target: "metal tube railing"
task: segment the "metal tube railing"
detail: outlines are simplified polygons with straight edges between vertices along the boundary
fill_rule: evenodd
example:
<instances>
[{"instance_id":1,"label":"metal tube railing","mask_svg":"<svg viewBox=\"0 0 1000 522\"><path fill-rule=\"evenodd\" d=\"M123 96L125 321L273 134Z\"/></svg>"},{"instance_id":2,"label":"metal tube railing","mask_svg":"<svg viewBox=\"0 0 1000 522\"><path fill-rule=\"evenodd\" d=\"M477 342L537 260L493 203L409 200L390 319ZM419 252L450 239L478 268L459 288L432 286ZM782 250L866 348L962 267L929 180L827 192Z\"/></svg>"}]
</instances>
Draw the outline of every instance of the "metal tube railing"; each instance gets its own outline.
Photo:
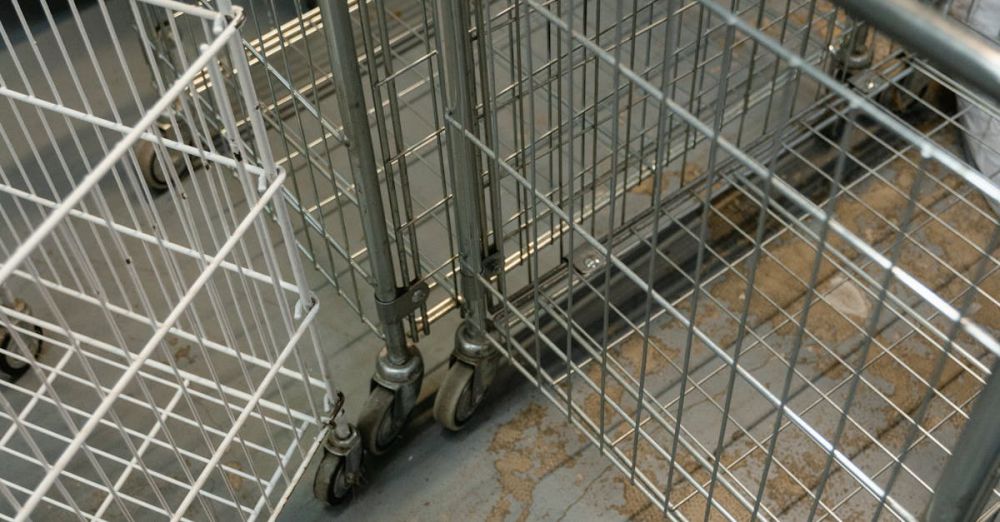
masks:
<instances>
[{"instance_id":1,"label":"metal tube railing","mask_svg":"<svg viewBox=\"0 0 1000 522\"><path fill-rule=\"evenodd\" d=\"M954 20L942 15L940 11L915 0L833 0L833 3L844 9L848 14L856 19L865 21L877 30L887 35L907 49L921 56L942 72L989 97L992 102L1000 103L1000 46Z\"/></svg>"}]
</instances>

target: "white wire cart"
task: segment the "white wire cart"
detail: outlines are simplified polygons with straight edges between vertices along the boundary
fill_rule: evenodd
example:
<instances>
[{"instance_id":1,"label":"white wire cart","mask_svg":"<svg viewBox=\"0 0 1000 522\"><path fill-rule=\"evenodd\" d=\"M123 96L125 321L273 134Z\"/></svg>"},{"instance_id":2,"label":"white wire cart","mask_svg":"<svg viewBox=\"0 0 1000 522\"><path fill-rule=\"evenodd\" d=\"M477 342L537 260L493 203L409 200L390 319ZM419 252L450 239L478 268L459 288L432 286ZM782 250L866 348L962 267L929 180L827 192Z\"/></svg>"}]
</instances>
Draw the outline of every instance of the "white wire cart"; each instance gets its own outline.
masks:
<instances>
[{"instance_id":1,"label":"white wire cart","mask_svg":"<svg viewBox=\"0 0 1000 522\"><path fill-rule=\"evenodd\" d=\"M327 475L332 496L345 491L361 460L357 431L336 418L342 397L332 389L313 324L319 311L299 263L282 190L287 175L274 162L254 91L246 82L248 66L241 44L242 10L221 1L217 11L169 0L116 2L133 16L111 17L104 2L96 23L84 23L75 5L58 26L44 3L46 20L53 31L52 49L39 46L17 1L13 4L27 45L14 47L6 25L1 35L8 51L0 82L4 114L0 128L5 163L13 157L17 170L0 172L0 211L3 219L0 322L4 379L0 385L0 517L6 520L151 520L248 520L274 517L320 445L336 456ZM156 52L143 30L140 8L159 9L197 38L189 51L177 52L184 67L171 76L154 76L158 97L143 100L134 78L146 78L145 65L135 69L122 51L121 42L138 35L147 53ZM172 129L203 129L208 113L224 122L219 142L198 141L192 133L164 132L158 120L170 121ZM163 182L150 189L138 172L153 154ZM113 99L111 86L126 82L128 99ZM69 135L72 148L53 148L55 137ZM51 142L32 139L40 127ZM249 133L236 127L241 119L249 120ZM82 48L87 59L69 59ZM97 56L94 45L113 50ZM183 172L165 157L186 165Z\"/></svg>"},{"instance_id":2,"label":"white wire cart","mask_svg":"<svg viewBox=\"0 0 1000 522\"><path fill-rule=\"evenodd\" d=\"M278 164L291 178L286 195L293 219L306 233L296 247L385 342L357 428L368 452L385 453L405 424L422 386L423 363L416 343L435 321L461 312L447 375L435 397L435 416L446 428L460 429L475 412L503 355L671 519L832 519L975 520L996 501L1000 421L989 409L1000 397L996 369L1000 325L997 187L966 152L970 145L989 148L967 124L972 110L998 118L1000 50L961 24L968 17L949 2L822 0L551 0L360 2L322 1L316 9L296 1L292 18L278 22L276 1L249 13L255 35L242 43L250 58L247 75L222 79L254 87ZM208 112L197 128L179 129L177 122L160 122L164 129L207 146L222 136L259 132L253 118L230 118ZM184 71L173 17L149 16L154 71ZM339 502L350 481L329 481L343 459L334 444L322 459L315 489L320 498ZM199 93L216 83L203 77L194 82ZM145 169L153 184L164 177Z\"/></svg>"}]
</instances>

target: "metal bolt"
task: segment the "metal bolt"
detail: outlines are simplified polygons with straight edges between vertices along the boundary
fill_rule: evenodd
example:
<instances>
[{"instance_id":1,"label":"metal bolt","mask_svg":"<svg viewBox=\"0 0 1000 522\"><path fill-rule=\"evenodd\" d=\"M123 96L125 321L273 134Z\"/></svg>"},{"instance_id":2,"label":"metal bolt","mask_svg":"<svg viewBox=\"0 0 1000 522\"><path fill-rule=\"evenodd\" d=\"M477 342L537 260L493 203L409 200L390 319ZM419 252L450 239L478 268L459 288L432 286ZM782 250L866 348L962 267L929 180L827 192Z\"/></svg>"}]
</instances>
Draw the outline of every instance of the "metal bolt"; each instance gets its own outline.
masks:
<instances>
[{"instance_id":1,"label":"metal bolt","mask_svg":"<svg viewBox=\"0 0 1000 522\"><path fill-rule=\"evenodd\" d=\"M412 294L412 303L419 303L425 299L426 295L424 290L415 290Z\"/></svg>"},{"instance_id":2,"label":"metal bolt","mask_svg":"<svg viewBox=\"0 0 1000 522\"><path fill-rule=\"evenodd\" d=\"M586 271L591 271L597 269L603 265L603 259L595 253L586 256L583 260L583 266Z\"/></svg>"}]
</instances>

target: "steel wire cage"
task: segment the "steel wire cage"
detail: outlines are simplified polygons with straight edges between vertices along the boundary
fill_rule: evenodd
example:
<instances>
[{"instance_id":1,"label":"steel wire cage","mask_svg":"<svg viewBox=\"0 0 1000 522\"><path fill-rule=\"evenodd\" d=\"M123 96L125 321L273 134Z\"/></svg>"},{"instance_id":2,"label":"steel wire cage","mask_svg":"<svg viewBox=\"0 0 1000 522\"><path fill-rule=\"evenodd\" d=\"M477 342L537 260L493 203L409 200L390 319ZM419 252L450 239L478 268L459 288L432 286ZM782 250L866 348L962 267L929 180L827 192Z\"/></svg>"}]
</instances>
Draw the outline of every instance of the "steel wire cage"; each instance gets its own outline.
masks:
<instances>
[{"instance_id":1,"label":"steel wire cage","mask_svg":"<svg viewBox=\"0 0 1000 522\"><path fill-rule=\"evenodd\" d=\"M370 249L362 232L361 201L349 162L344 123L335 95L336 81L331 66L331 37L314 2L256 2L248 7L248 23L257 37L245 39L253 83L263 104L262 110L278 161L291 178L286 194L298 221L300 251L379 337L384 335L371 294L381 278L402 289L426 285L428 295L415 313L406 318L408 336L417 341L430 325L455 307L456 289L452 280L456 267L449 212L450 182L442 177L441 123L437 82L432 79L438 76L432 30L433 4L426 2L390 2L371 4L347 3L359 71L364 83L364 104L371 120L374 152L394 270L392 274L375 274L369 264ZM172 51L173 38L154 39L153 67L166 71L177 70L178 62ZM162 15L150 13L143 20L152 33L170 26ZM221 121L215 120L213 133L221 129ZM213 1L198 1L209 8Z\"/></svg>"},{"instance_id":2,"label":"steel wire cage","mask_svg":"<svg viewBox=\"0 0 1000 522\"><path fill-rule=\"evenodd\" d=\"M843 0L856 17L822 0L597 2L588 0L439 2L328 2L246 42L272 142L294 182L288 196L307 235L298 247L387 343L360 426L371 451L382 452L406 419L423 370L411 345L430 324L457 307L463 312L449 371L436 396L435 417L451 430L462 427L486 392L501 351L670 517L680 519L920 517L932 500L929 518L956 508L969 515L994 500L989 416L981 414L996 355L996 187L962 149L969 142L989 148L971 134L966 115L978 109L996 118L994 47L910 1L873 1L874 13ZM392 382L385 369L405 369L406 380ZM970 60L970 48L988 58Z\"/></svg>"},{"instance_id":3,"label":"steel wire cage","mask_svg":"<svg viewBox=\"0 0 1000 522\"><path fill-rule=\"evenodd\" d=\"M996 117L995 86L997 48L913 2L846 3L867 23L857 23L827 2L611 2L518 0L494 3L440 2L444 68L450 81L445 108L453 177L481 172L490 212L486 236L509 262L500 273L477 276L491 313L480 331L667 515L674 519L821 518L839 519L975 517L987 502L995 502L996 432L987 410L996 393L997 318L997 186L962 153L962 140L976 140L962 118L970 106ZM934 31L957 43L934 51ZM493 195L498 184L519 195L513 201ZM933 59L929 62L900 48L894 37ZM892 36L872 29L881 22Z\"/></svg>"},{"instance_id":4,"label":"steel wire cage","mask_svg":"<svg viewBox=\"0 0 1000 522\"><path fill-rule=\"evenodd\" d=\"M241 44L242 11L225 3L218 12L170 0L135 1L120 5L129 11L112 15L102 0L96 17L83 18L71 2L69 17L57 24L46 2L42 4L50 31L39 38L14 1L19 27L0 26L6 53L0 75L2 164L15 166L0 173L1 255L0 269L0 368L6 378L0 382L0 517L6 520L119 519L208 520L274 518L332 427L339 441L344 474L357 469L357 436L348 425L337 423L325 356L312 326L319 309L306 284L281 190L287 176L273 161L253 88L243 81L249 68ZM140 86L149 71L128 61L121 43L137 37L145 53L155 53L139 17L143 8L158 9L199 37L197 45L177 55L185 66L170 78L154 75L155 98ZM200 140L184 129L206 129L215 116L224 122L220 142ZM140 172L146 162L156 161L163 186L144 183ZM249 132L236 126L242 117L251 121ZM48 71L40 77L25 71Z\"/></svg>"},{"instance_id":5,"label":"steel wire cage","mask_svg":"<svg viewBox=\"0 0 1000 522\"><path fill-rule=\"evenodd\" d=\"M375 364L371 396L359 419L370 452L383 453L401 430L420 393L424 360L415 345L431 326L459 304L457 287L458 257L455 243L452 181L441 174L445 171L439 88L440 76L433 34L433 4L429 2L335 3L336 9L306 9L295 3L295 17L281 23L272 23L287 6L274 2L258 2L249 15L258 36L243 42L250 57L252 83L263 103L262 111L277 160L291 177L285 196L295 216L298 250L386 345ZM159 43L150 63L163 71L178 69L169 38ZM147 15L145 24L152 29L170 27L171 19ZM207 141L215 140L212 133L199 137ZM246 119L236 123L246 129Z\"/></svg>"}]
</instances>

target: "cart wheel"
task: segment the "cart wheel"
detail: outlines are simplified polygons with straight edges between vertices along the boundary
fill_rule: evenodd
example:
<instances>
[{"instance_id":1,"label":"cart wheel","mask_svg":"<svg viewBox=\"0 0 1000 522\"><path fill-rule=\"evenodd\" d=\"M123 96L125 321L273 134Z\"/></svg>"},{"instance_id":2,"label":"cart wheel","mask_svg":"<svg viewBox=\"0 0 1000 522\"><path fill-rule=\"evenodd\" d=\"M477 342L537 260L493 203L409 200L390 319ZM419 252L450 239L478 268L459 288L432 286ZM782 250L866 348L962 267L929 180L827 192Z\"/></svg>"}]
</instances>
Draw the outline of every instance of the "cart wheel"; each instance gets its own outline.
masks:
<instances>
[{"instance_id":1,"label":"cart wheel","mask_svg":"<svg viewBox=\"0 0 1000 522\"><path fill-rule=\"evenodd\" d=\"M347 457L323 450L323 455L317 470L313 486L316 498L335 506L347 500L353 492L356 481L347 471Z\"/></svg>"},{"instance_id":2,"label":"cart wheel","mask_svg":"<svg viewBox=\"0 0 1000 522\"><path fill-rule=\"evenodd\" d=\"M399 416L394 411L395 396L393 391L377 384L372 390L365 404L357 424L367 451L376 455L385 453L392 444L398 437L407 419Z\"/></svg>"},{"instance_id":3,"label":"cart wheel","mask_svg":"<svg viewBox=\"0 0 1000 522\"><path fill-rule=\"evenodd\" d=\"M15 357L6 353L0 353L0 373L6 374L11 381L15 381L27 372L30 367L31 363ZM41 352L43 343L41 338L43 331L39 326L35 326L34 331L40 336L33 345L31 354L33 358L37 358ZM0 348L5 352L9 352L13 337L7 331L3 329L0 340Z\"/></svg>"},{"instance_id":4,"label":"cart wheel","mask_svg":"<svg viewBox=\"0 0 1000 522\"><path fill-rule=\"evenodd\" d=\"M169 187L166 175L161 166L154 143L147 141L142 141L136 146L135 153L139 168L143 179L151 190L158 192L166 191Z\"/></svg>"},{"instance_id":5,"label":"cart wheel","mask_svg":"<svg viewBox=\"0 0 1000 522\"><path fill-rule=\"evenodd\" d=\"M437 421L449 430L459 431L472 416L481 401L482 396L476 397L473 390L474 367L460 361L456 361L449 370L436 395L434 407L434 415Z\"/></svg>"}]
</instances>

